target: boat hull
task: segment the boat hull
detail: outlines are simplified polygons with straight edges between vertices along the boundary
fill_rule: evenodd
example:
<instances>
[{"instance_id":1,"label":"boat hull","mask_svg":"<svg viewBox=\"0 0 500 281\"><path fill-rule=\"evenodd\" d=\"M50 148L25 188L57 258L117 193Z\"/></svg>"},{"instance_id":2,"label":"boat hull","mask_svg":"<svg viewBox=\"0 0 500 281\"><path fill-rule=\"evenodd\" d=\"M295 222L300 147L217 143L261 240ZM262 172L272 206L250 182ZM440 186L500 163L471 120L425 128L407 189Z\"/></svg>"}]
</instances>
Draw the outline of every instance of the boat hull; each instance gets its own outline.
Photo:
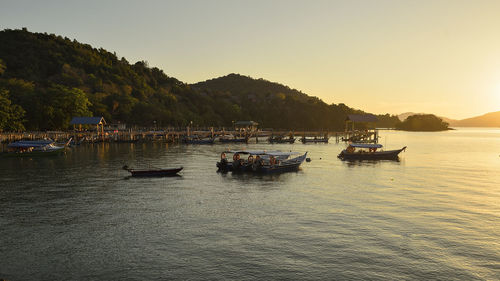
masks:
<instances>
[{"instance_id":1,"label":"boat hull","mask_svg":"<svg viewBox=\"0 0 500 281\"><path fill-rule=\"evenodd\" d=\"M43 151L20 152L7 152L3 153L3 157L40 157L51 156L60 155L64 153L65 151L64 147L61 147L61 148Z\"/></svg>"},{"instance_id":2,"label":"boat hull","mask_svg":"<svg viewBox=\"0 0 500 281\"><path fill-rule=\"evenodd\" d=\"M295 142L295 138L289 139L273 139L269 138L268 140L270 144L279 143L277 144L286 143L293 144Z\"/></svg>"},{"instance_id":3,"label":"boat hull","mask_svg":"<svg viewBox=\"0 0 500 281\"><path fill-rule=\"evenodd\" d=\"M407 147L404 147L404 148L396 150L385 151L377 152L371 152L361 153L357 152L353 153L349 153L345 150L342 151L337 157L343 160L394 160L398 158L398 155Z\"/></svg>"},{"instance_id":4,"label":"boat hull","mask_svg":"<svg viewBox=\"0 0 500 281\"><path fill-rule=\"evenodd\" d=\"M174 176L184 168L182 167L178 168L166 169L146 170L128 169L127 169L131 174L132 177L159 177L170 176Z\"/></svg>"},{"instance_id":5,"label":"boat hull","mask_svg":"<svg viewBox=\"0 0 500 281\"><path fill-rule=\"evenodd\" d=\"M279 173L297 171L302 163L306 158L307 153L300 156L293 159L283 161L280 165L266 165L258 166L249 164L239 165L233 165L233 162L227 162L223 163L221 162L217 162L218 171L222 172L243 173L247 172L256 173Z\"/></svg>"},{"instance_id":6,"label":"boat hull","mask_svg":"<svg viewBox=\"0 0 500 281\"><path fill-rule=\"evenodd\" d=\"M247 143L248 141L248 139L246 138L227 139L220 138L219 141L219 142L224 143Z\"/></svg>"},{"instance_id":7,"label":"boat hull","mask_svg":"<svg viewBox=\"0 0 500 281\"><path fill-rule=\"evenodd\" d=\"M305 144L306 143L328 143L329 139L325 138L317 139L305 139L303 138L302 137L301 142Z\"/></svg>"},{"instance_id":8,"label":"boat hull","mask_svg":"<svg viewBox=\"0 0 500 281\"><path fill-rule=\"evenodd\" d=\"M188 140L186 139L182 141L186 144L214 144L215 139L201 140Z\"/></svg>"}]
</instances>

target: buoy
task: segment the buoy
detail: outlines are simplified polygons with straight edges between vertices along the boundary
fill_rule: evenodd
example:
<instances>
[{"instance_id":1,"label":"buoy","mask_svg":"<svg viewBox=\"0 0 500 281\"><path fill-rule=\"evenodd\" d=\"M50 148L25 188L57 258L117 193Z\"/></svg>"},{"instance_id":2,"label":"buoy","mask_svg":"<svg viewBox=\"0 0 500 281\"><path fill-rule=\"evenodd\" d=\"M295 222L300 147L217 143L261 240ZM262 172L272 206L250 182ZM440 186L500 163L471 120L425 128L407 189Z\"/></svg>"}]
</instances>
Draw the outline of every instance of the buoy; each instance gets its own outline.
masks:
<instances>
[{"instance_id":1,"label":"buoy","mask_svg":"<svg viewBox=\"0 0 500 281\"><path fill-rule=\"evenodd\" d=\"M310 158L306 158L306 162L311 162L311 159Z\"/></svg>"}]
</instances>

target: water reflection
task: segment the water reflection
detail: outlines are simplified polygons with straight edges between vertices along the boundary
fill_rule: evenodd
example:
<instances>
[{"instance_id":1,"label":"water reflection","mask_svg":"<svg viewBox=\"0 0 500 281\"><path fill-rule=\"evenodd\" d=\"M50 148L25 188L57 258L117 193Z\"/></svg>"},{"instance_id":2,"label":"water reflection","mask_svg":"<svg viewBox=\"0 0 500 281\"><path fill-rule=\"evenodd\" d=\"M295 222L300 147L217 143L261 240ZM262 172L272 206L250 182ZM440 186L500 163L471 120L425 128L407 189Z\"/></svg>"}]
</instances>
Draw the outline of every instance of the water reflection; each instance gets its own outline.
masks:
<instances>
[{"instance_id":1,"label":"water reflection","mask_svg":"<svg viewBox=\"0 0 500 281\"><path fill-rule=\"evenodd\" d=\"M398 158L389 160L349 160L351 159L341 160L341 161L349 167L369 166L378 166L384 163L392 163L400 165L401 164L401 160L398 156Z\"/></svg>"},{"instance_id":2,"label":"water reflection","mask_svg":"<svg viewBox=\"0 0 500 281\"><path fill-rule=\"evenodd\" d=\"M297 144L271 146L264 143L245 145L250 149L278 149L285 151L309 152L311 163L303 163L299 171L280 174L217 174L215 164L228 145L197 146L169 145L160 143L110 144L83 145L70 149L64 156L28 159L18 158L0 159L0 235L1 277L9 280L66 279L90 279L107 280L130 279L160 280L166 276L192 280L220 279L255 280L284 279L360 279L403 280L408 279L441 280L498 280L497 264L500 259L500 245L491 242L498 240L500 181L500 130L490 132L460 131L429 134L383 131L391 146L412 147L396 161L341 161L336 157L344 144ZM121 167L127 163L134 166L185 167L178 177L163 178L133 178Z\"/></svg>"}]
</instances>

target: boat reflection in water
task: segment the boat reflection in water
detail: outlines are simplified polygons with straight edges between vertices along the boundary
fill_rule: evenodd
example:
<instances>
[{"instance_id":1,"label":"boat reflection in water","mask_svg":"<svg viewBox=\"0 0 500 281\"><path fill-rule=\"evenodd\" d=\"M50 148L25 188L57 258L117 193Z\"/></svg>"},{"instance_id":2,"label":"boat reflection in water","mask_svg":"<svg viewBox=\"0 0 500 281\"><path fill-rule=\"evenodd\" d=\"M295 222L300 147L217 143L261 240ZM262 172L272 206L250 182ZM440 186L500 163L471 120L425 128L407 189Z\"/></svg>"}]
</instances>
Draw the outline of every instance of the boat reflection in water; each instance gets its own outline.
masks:
<instances>
[{"instance_id":1,"label":"boat reflection in water","mask_svg":"<svg viewBox=\"0 0 500 281\"><path fill-rule=\"evenodd\" d=\"M297 171L307 156L307 152L302 155L297 152L287 152L275 151L253 150L254 151L247 150L239 150L234 151L225 151L221 153L221 160L217 164L218 171L223 172L228 172L230 171L234 173L242 172L263 173L277 173L293 171ZM225 154L233 154L233 161L228 161ZM246 159L242 159L242 155L246 156ZM295 155L299 155L300 156L292 157Z\"/></svg>"},{"instance_id":2,"label":"boat reflection in water","mask_svg":"<svg viewBox=\"0 0 500 281\"><path fill-rule=\"evenodd\" d=\"M384 150L377 151L377 149L381 149L383 146L380 144L353 143L352 143L338 155L338 157L343 160L394 160L398 159L398 154L406 149L406 146L400 149L383 151Z\"/></svg>"}]
</instances>

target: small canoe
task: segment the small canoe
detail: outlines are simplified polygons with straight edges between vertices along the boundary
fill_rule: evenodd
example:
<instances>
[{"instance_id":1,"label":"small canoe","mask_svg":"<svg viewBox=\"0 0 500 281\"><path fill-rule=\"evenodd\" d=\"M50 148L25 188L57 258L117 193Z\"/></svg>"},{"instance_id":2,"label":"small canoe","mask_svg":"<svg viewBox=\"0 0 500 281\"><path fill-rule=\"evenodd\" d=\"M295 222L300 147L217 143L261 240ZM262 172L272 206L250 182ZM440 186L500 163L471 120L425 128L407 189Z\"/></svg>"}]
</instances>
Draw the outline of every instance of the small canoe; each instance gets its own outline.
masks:
<instances>
[{"instance_id":1,"label":"small canoe","mask_svg":"<svg viewBox=\"0 0 500 281\"><path fill-rule=\"evenodd\" d=\"M153 177L170 176L174 176L183 169L183 167L175 168L162 169L158 168L148 169L132 169L128 168L128 166L124 165L126 166L121 167L131 173L131 176L136 177Z\"/></svg>"}]
</instances>

